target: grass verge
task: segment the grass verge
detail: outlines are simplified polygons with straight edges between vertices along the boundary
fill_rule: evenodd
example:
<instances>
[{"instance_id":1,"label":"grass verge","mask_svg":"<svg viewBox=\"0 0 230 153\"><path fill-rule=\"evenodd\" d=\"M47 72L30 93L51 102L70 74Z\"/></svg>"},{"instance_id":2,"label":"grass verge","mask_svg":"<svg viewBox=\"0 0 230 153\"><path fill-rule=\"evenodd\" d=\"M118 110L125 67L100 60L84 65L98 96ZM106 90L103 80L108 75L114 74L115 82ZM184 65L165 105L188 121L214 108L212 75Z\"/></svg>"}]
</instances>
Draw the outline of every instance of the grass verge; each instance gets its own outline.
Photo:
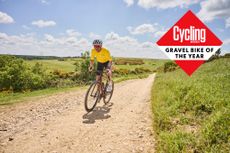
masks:
<instances>
[{"instance_id":1,"label":"grass verge","mask_svg":"<svg viewBox=\"0 0 230 153\"><path fill-rule=\"evenodd\" d=\"M17 93L7 93L1 92L0 95L0 105L7 105L22 102L32 100L36 98L40 98L42 97L51 95L63 92L78 90L84 88L82 85L82 87L78 86L80 87L72 87L54 88L50 88L41 90L31 91L33 92Z\"/></svg>"},{"instance_id":2,"label":"grass verge","mask_svg":"<svg viewBox=\"0 0 230 153\"><path fill-rule=\"evenodd\" d=\"M194 152L198 153L202 152L219 153L230 152L230 84L230 59L219 59L208 63L203 64L191 77L187 76L181 69L171 72L157 74L152 90L152 106L154 118L154 125L157 143L157 152L178 153L183 152L184 153Z\"/></svg>"}]
</instances>

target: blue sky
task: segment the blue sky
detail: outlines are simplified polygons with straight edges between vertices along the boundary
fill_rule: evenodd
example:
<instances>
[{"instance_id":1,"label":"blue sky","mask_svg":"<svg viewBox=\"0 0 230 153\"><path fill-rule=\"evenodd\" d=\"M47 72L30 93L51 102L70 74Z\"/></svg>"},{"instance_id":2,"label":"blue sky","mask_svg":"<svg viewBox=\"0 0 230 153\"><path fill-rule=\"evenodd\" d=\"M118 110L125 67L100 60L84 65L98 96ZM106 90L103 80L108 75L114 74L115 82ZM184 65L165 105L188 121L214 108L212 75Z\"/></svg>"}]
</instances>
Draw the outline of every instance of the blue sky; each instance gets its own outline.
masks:
<instances>
[{"instance_id":1,"label":"blue sky","mask_svg":"<svg viewBox=\"0 0 230 153\"><path fill-rule=\"evenodd\" d=\"M155 42L186 12L190 9L200 17L206 24L224 43L222 48L223 52L230 52L230 1L224 0L209 0L205 1L197 0L190 1L166 0L21 0L16 2L15 0L0 0L0 53L18 54L41 55L72 56L78 56L83 50L90 50L92 40L96 38L102 39L106 47L110 50L112 55L117 56L121 56L159 58L165 57L155 45Z\"/></svg>"}]
</instances>

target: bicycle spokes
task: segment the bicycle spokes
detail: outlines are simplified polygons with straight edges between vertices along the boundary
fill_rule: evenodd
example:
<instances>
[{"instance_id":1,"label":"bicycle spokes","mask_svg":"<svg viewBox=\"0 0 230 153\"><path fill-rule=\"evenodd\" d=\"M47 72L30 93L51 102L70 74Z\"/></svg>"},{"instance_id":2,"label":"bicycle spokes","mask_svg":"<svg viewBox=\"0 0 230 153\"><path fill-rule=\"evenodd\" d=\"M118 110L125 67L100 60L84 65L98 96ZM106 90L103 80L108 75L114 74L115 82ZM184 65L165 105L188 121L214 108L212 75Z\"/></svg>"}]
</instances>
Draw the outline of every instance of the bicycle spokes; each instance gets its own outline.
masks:
<instances>
[{"instance_id":1,"label":"bicycle spokes","mask_svg":"<svg viewBox=\"0 0 230 153\"><path fill-rule=\"evenodd\" d=\"M93 110L96 105L97 101L99 96L97 88L97 83L95 82L93 83L92 83L87 92L85 98L85 107L86 111L87 111L89 112Z\"/></svg>"},{"instance_id":2,"label":"bicycle spokes","mask_svg":"<svg viewBox=\"0 0 230 153\"><path fill-rule=\"evenodd\" d=\"M92 90L90 94L91 97L96 98L98 93L97 89L95 89L96 85L94 85Z\"/></svg>"}]
</instances>

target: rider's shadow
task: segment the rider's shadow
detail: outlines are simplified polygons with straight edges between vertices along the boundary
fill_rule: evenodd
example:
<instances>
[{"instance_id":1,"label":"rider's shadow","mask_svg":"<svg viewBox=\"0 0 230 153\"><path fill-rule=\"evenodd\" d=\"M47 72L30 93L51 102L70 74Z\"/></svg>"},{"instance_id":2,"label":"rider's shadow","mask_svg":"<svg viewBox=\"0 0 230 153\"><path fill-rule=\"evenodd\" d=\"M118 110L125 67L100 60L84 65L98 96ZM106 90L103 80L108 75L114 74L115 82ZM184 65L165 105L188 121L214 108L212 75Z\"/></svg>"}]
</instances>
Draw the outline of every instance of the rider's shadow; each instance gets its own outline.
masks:
<instances>
[{"instance_id":1,"label":"rider's shadow","mask_svg":"<svg viewBox=\"0 0 230 153\"><path fill-rule=\"evenodd\" d=\"M83 123L87 124L91 124L95 123L96 120L102 120L107 119L111 117L108 113L110 112L111 108L111 107L113 104L114 103L110 103L109 105L100 106L96 106L92 112L84 114L82 118L84 119L83 122Z\"/></svg>"}]
</instances>

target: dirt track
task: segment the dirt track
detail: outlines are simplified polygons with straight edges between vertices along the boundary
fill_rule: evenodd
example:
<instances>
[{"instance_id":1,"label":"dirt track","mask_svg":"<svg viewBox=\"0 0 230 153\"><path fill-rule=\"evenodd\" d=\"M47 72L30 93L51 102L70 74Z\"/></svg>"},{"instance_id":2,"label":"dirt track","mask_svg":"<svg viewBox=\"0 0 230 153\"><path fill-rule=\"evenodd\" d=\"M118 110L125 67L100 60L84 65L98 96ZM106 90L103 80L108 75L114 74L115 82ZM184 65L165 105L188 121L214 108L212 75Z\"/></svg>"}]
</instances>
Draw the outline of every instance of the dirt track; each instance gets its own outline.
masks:
<instances>
[{"instance_id":1,"label":"dirt track","mask_svg":"<svg viewBox=\"0 0 230 153\"><path fill-rule=\"evenodd\" d=\"M86 114L83 103L84 99L85 89L58 94L38 99L31 102L22 103L11 106L0 106L0 153L40 153L44 152L59 153L105 153L109 153L150 152L154 152L154 139L152 131L151 106L150 103L150 90L155 76L152 75L145 79L131 80L115 84L115 90L111 102L108 106L104 106L102 100L93 112Z\"/></svg>"}]
</instances>

